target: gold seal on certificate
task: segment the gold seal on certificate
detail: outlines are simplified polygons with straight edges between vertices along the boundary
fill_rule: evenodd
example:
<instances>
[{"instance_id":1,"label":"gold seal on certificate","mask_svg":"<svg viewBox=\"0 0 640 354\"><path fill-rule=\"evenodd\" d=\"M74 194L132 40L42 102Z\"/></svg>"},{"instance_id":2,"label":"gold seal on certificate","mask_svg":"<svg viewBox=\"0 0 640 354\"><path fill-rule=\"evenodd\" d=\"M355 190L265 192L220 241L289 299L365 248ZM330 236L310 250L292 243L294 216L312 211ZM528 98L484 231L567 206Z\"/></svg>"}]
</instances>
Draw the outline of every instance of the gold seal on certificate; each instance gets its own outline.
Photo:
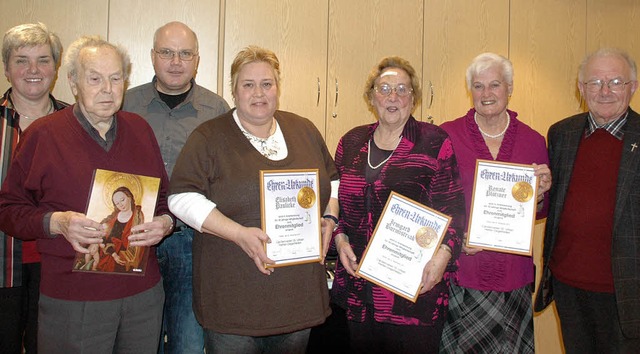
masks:
<instances>
[{"instance_id":1,"label":"gold seal on certificate","mask_svg":"<svg viewBox=\"0 0 640 354\"><path fill-rule=\"evenodd\" d=\"M512 195L514 198L516 200L523 203L529 201L533 196L533 188L529 182L521 181L514 184L512 188Z\"/></svg>"},{"instance_id":2,"label":"gold seal on certificate","mask_svg":"<svg viewBox=\"0 0 640 354\"><path fill-rule=\"evenodd\" d=\"M420 247L428 249L434 247L437 242L433 242L438 240L438 236L436 232L433 228L429 227L420 227L416 233L415 239L417 243Z\"/></svg>"},{"instance_id":3,"label":"gold seal on certificate","mask_svg":"<svg viewBox=\"0 0 640 354\"><path fill-rule=\"evenodd\" d=\"M272 241L265 245L265 251L268 257L274 261L273 267L293 265L320 261L321 255L321 228L320 205L322 200L319 191L319 177L317 169L299 169L295 170L261 170L261 212L262 228Z\"/></svg>"},{"instance_id":4,"label":"gold seal on certificate","mask_svg":"<svg viewBox=\"0 0 640 354\"><path fill-rule=\"evenodd\" d=\"M533 229L535 224L536 210L536 191L538 183L533 166L529 165L485 160L478 159L476 165L474 184L466 243L466 247L473 247L507 253L531 256L532 252Z\"/></svg>"},{"instance_id":5,"label":"gold seal on certificate","mask_svg":"<svg viewBox=\"0 0 640 354\"><path fill-rule=\"evenodd\" d=\"M313 189L305 186L300 189L297 195L297 199L298 203L302 208L307 209L308 209L314 205L316 199L316 195Z\"/></svg>"},{"instance_id":6,"label":"gold seal on certificate","mask_svg":"<svg viewBox=\"0 0 640 354\"><path fill-rule=\"evenodd\" d=\"M424 267L437 251L447 232L451 218L435 210L392 191L358 266L356 274L410 301L415 302L419 294Z\"/></svg>"}]
</instances>

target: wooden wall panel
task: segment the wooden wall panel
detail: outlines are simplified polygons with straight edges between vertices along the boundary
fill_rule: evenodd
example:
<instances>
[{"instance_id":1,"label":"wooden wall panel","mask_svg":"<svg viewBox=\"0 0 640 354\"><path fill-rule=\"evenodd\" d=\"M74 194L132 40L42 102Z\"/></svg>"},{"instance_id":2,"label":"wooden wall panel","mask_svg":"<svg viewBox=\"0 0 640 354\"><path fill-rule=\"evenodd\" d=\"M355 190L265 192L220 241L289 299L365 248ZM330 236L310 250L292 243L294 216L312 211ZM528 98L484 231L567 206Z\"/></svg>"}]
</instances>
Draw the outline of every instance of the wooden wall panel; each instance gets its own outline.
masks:
<instances>
[{"instance_id":1,"label":"wooden wall panel","mask_svg":"<svg viewBox=\"0 0 640 354\"><path fill-rule=\"evenodd\" d=\"M508 57L509 33L509 0L459 0L453 1L425 0L424 10L425 14L424 47L423 114L425 119L431 116L436 124L455 119L465 114L472 106L471 97L466 88L466 69L474 57L483 52L491 51ZM429 85L433 85L433 104L429 107L430 96Z\"/></svg>"},{"instance_id":2,"label":"wooden wall panel","mask_svg":"<svg viewBox=\"0 0 640 354\"><path fill-rule=\"evenodd\" d=\"M88 34L100 35L105 39L107 35L108 0L68 0L57 2L52 2L48 0L3 0L2 5L3 20L0 24L0 30L3 35L10 28L16 25L24 23L42 22L51 30L58 34L64 48L81 35ZM70 91L65 72L60 70L53 92L55 97L70 103L75 101ZM0 81L0 93L4 93L10 85L6 79Z\"/></svg>"},{"instance_id":3,"label":"wooden wall panel","mask_svg":"<svg viewBox=\"0 0 640 354\"><path fill-rule=\"evenodd\" d=\"M591 52L602 47L616 47L627 51L636 62L640 62L640 23L640 1L634 0L609 0L605 1L597 0L587 0L587 52ZM636 92L630 104L635 111L640 111L640 92Z\"/></svg>"},{"instance_id":4,"label":"wooden wall panel","mask_svg":"<svg viewBox=\"0 0 640 354\"><path fill-rule=\"evenodd\" d=\"M230 84L230 67L237 53L243 48L249 45L256 45L274 51L280 62L281 79L279 105L279 109L290 111L311 120L322 134L324 134L326 86L327 30L328 1L324 0L301 1L297 0L266 1L262 0L232 0L225 3L224 52L222 82L220 82L225 99L233 106Z\"/></svg>"},{"instance_id":5,"label":"wooden wall panel","mask_svg":"<svg viewBox=\"0 0 640 354\"><path fill-rule=\"evenodd\" d=\"M351 127L374 120L362 99L362 86L370 69L383 55L399 55L409 59L423 78L423 102L415 117L426 120L432 115L436 124L459 117L472 106L465 82L465 71L472 58L481 52L490 51L511 57L515 68L515 88L509 107L519 112L521 119L544 135L551 124L564 117L581 111L576 86L578 64L585 53L604 46L616 46L628 51L636 60L640 60L640 3L636 0L457 0L453 1L431 0L394 1L388 0L280 0L276 1L244 0L3 0L0 33L20 23L41 21L60 36L64 48L82 34L96 34L125 46L129 51L133 64L130 82L131 87L150 81L153 75L150 54L154 30L168 21L179 20L190 26L198 34L201 58L196 82L216 92L221 91L233 107L228 87L230 63L239 49L251 43L273 49L281 60L283 81L280 107L310 118L325 135L332 153L340 136ZM535 317L536 351L542 353L562 353L556 311L552 308ZM53 92L57 98L74 103L64 72L60 73ZM535 251L539 274L543 226L543 221L535 226ZM334 106L336 78L339 82L339 105ZM636 94L631 106L640 111L640 94ZM429 82L434 88L433 106L429 107ZM0 94L10 86L6 80L0 80ZM321 92L318 100L318 80Z\"/></svg>"},{"instance_id":6,"label":"wooden wall panel","mask_svg":"<svg viewBox=\"0 0 640 354\"><path fill-rule=\"evenodd\" d=\"M108 37L109 41L120 43L128 49L132 62L132 69L129 88L148 82L153 78L154 72L150 55L150 51L153 46L153 36L157 28L170 21L181 21L188 25L198 36L200 60L196 80L198 84L215 92L217 91L218 43L220 5L218 0L184 0L180 1L162 0L111 0L109 11L109 26Z\"/></svg>"},{"instance_id":7,"label":"wooden wall panel","mask_svg":"<svg viewBox=\"0 0 640 354\"><path fill-rule=\"evenodd\" d=\"M566 117L582 112L577 84L577 76L578 66L585 53L585 24L586 4L585 0L538 0L511 2L510 35L509 57L514 66L514 89L510 104L510 108L518 112L521 120L545 136L550 125Z\"/></svg>"},{"instance_id":8,"label":"wooden wall panel","mask_svg":"<svg viewBox=\"0 0 640 354\"><path fill-rule=\"evenodd\" d=\"M417 77L422 78L422 52L423 23L422 0L403 1L391 0L360 0L354 1L330 0L329 5L329 26L328 73L326 131L325 139L330 152L334 152L341 137L353 127L374 122L376 117L369 110L363 98L364 85L370 71L384 56L399 56L409 61L416 71ZM335 89L336 79L338 83L338 98L336 104ZM416 118L421 120L421 109L417 107Z\"/></svg>"}]
</instances>

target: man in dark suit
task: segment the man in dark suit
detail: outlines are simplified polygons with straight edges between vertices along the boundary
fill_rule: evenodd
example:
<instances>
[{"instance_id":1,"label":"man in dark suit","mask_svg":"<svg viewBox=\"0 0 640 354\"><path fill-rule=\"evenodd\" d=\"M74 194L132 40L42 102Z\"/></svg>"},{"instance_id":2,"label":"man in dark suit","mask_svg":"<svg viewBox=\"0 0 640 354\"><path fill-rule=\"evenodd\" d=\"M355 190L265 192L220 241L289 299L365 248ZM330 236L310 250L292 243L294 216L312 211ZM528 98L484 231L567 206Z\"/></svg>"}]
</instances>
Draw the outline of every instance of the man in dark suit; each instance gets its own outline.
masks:
<instances>
[{"instance_id":1,"label":"man in dark suit","mask_svg":"<svg viewBox=\"0 0 640 354\"><path fill-rule=\"evenodd\" d=\"M590 111L567 118L553 125L548 132L549 152L553 183L550 193L550 208L545 229L543 278L535 301L535 311L542 311L552 300L556 301L566 353L640 353L640 116L628 106L638 86L636 64L626 53L613 49L601 49L583 59L579 70L578 87Z\"/></svg>"}]
</instances>

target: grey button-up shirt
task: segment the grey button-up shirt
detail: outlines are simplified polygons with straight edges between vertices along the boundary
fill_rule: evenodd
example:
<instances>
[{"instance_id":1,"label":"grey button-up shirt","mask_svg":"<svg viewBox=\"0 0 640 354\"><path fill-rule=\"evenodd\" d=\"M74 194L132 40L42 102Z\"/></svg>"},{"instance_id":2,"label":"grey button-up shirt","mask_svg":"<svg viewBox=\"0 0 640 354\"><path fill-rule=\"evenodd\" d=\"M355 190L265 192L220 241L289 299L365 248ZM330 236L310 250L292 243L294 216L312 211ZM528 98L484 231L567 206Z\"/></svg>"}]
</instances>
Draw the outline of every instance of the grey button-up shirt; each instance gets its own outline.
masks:
<instances>
[{"instance_id":1,"label":"grey button-up shirt","mask_svg":"<svg viewBox=\"0 0 640 354\"><path fill-rule=\"evenodd\" d=\"M184 101L171 110L160 97L155 87L156 77L151 82L131 89L126 92L123 106L123 110L136 113L145 118L152 128L155 134L163 159L167 173L170 177L178 156L188 137L195 128L206 121L227 112L230 108L224 99L216 94L196 84L195 80L191 80L192 88Z\"/></svg>"}]
</instances>

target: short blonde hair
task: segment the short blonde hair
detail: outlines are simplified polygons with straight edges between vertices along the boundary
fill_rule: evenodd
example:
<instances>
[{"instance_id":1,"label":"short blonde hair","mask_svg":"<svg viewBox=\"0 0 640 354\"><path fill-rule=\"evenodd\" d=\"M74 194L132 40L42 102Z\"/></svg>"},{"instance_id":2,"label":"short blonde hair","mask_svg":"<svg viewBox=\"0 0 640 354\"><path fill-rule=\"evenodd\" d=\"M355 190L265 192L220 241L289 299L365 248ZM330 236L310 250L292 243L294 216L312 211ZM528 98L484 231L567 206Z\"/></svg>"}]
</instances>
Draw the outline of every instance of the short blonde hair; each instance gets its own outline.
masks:
<instances>
[{"instance_id":1,"label":"short blonde hair","mask_svg":"<svg viewBox=\"0 0 640 354\"><path fill-rule=\"evenodd\" d=\"M51 49L51 54L57 68L59 66L62 52L62 45L58 36L53 32L49 31L42 22L18 25L8 30L4 35L2 49L2 59L6 68L7 66L11 52L20 48L37 46L42 45L49 45Z\"/></svg>"},{"instance_id":2,"label":"short blonde hair","mask_svg":"<svg viewBox=\"0 0 640 354\"><path fill-rule=\"evenodd\" d=\"M280 63L275 53L267 49L252 45L251 45L241 50L236 56L231 66L231 74L230 83L232 94L235 99L235 94L238 82L238 75L244 65L255 62L264 62L269 64L272 68L274 74L278 97L280 93Z\"/></svg>"},{"instance_id":3,"label":"short blonde hair","mask_svg":"<svg viewBox=\"0 0 640 354\"><path fill-rule=\"evenodd\" d=\"M383 71L389 68L396 68L404 70L409 76L411 82L413 101L412 113L421 102L422 94L420 83L420 78L417 77L416 72L408 60L395 56L390 56L382 59L371 71L366 81L364 91L363 97L370 111L375 112L375 109L372 104L373 93L374 91L375 81L379 78Z\"/></svg>"}]
</instances>

